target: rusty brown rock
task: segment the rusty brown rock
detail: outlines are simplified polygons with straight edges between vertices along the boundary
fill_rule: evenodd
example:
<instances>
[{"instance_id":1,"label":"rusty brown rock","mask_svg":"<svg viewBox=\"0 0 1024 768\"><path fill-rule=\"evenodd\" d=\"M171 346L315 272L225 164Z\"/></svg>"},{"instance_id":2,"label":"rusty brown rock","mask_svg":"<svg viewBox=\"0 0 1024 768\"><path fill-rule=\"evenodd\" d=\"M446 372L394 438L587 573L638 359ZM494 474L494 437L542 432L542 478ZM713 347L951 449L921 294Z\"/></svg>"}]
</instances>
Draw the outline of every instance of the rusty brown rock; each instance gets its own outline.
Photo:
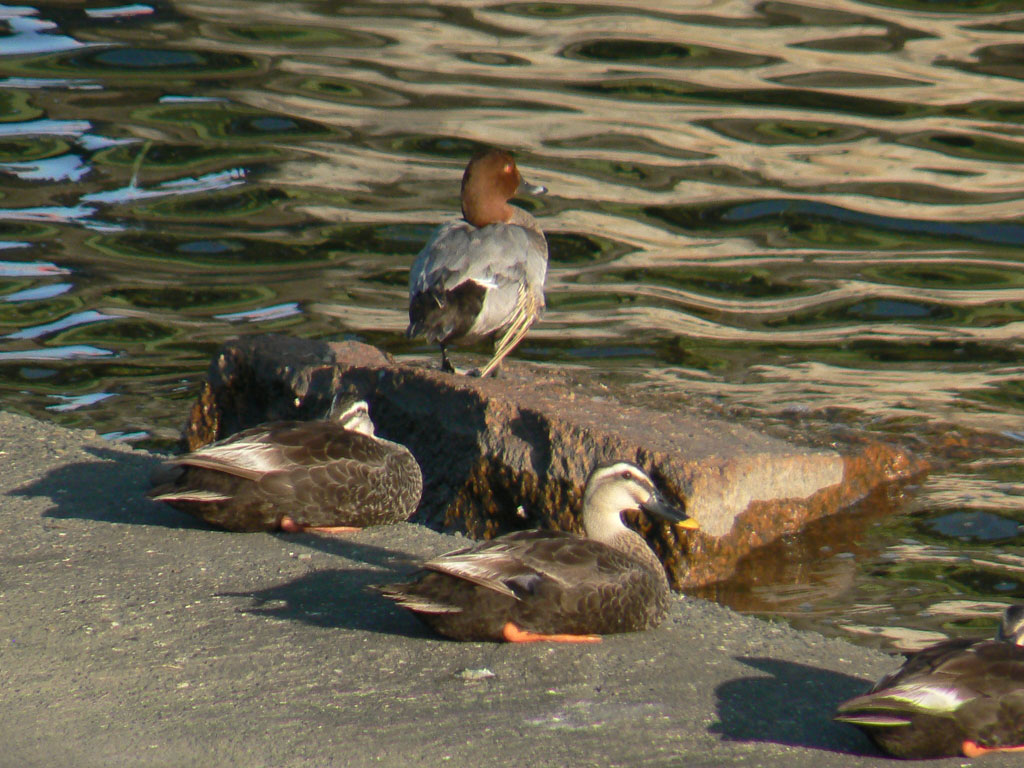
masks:
<instances>
[{"instance_id":1,"label":"rusty brown rock","mask_svg":"<svg viewBox=\"0 0 1024 768\"><path fill-rule=\"evenodd\" d=\"M472 378L396 362L375 348L353 342L331 344L274 335L249 336L227 343L212 362L209 377L185 427L185 441L189 450L263 421L286 418L320 418L337 390L346 389L365 395L380 435L407 445L423 467L424 493L417 519L433 526L486 538L518 527L576 528L585 479L597 463L627 459L643 467L669 496L675 496L701 524L700 533L682 532L637 520L678 586L692 587L726 580L750 553L814 521L842 512L880 486L903 481L925 470L922 464L896 447L863 439L837 451L802 446L767 435L731 421L698 412L665 413L620 403L602 394L600 388L545 369L518 363L505 366L499 379Z\"/></svg>"}]
</instances>

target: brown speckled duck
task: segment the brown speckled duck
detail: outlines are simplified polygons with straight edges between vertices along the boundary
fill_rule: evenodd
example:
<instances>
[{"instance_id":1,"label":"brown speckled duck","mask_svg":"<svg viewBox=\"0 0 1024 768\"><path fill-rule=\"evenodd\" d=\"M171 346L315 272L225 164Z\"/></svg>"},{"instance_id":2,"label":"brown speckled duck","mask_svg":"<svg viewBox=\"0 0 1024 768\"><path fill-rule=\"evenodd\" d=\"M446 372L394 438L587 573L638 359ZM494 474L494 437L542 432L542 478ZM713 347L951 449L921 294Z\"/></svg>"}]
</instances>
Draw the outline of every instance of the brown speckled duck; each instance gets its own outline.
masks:
<instances>
[{"instance_id":1,"label":"brown speckled duck","mask_svg":"<svg viewBox=\"0 0 1024 768\"><path fill-rule=\"evenodd\" d=\"M671 597L664 567L642 537L625 526L621 516L624 510L641 509L686 528L697 528L695 522L663 500L650 479L637 466L622 462L596 468L588 480L584 494L582 518L587 538L565 532L533 530L513 533L430 560L415 582L378 587L381 593L410 610L440 634L461 640L596 642L604 634L644 630L657 626L667 613Z\"/></svg>"},{"instance_id":2,"label":"brown speckled duck","mask_svg":"<svg viewBox=\"0 0 1024 768\"><path fill-rule=\"evenodd\" d=\"M1006 609L995 639L952 639L913 654L899 670L884 677L868 692L839 705L835 719L858 726L884 751L893 756L905 758L931 758L960 755L971 758L998 751L1024 751L1024 605L1013 605Z\"/></svg>"},{"instance_id":3,"label":"brown speckled duck","mask_svg":"<svg viewBox=\"0 0 1024 768\"><path fill-rule=\"evenodd\" d=\"M338 532L406 520L417 508L423 483L417 462L406 447L376 436L365 400L337 401L328 420L271 422L241 432L193 452L168 460L154 472L148 496L194 515L211 524L234 531Z\"/></svg>"}]
</instances>

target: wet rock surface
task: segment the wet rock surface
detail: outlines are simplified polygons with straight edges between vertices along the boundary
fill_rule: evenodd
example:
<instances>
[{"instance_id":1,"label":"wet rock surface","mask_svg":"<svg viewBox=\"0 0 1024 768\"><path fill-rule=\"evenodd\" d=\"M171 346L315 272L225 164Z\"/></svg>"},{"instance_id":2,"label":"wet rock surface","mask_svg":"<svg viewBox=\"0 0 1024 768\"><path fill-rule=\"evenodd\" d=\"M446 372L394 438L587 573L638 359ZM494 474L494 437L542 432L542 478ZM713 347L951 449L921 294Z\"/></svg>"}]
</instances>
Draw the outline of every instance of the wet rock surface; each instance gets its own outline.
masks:
<instances>
[{"instance_id":1,"label":"wet rock surface","mask_svg":"<svg viewBox=\"0 0 1024 768\"><path fill-rule=\"evenodd\" d=\"M364 587L405 577L422 559L467 543L465 539L411 523L371 529L346 537L223 533L142 496L157 457L12 414L0 413L0 534L0 738L4 745L0 765L273 766L584 766L761 765L781 768L878 765L881 758L856 730L829 720L834 704L861 691L898 661L873 651L741 615L704 601L677 597L666 623L651 632L607 637L598 645L566 646L457 643L434 637L410 615ZM986 758L986 765L1012 765L1020 761L1011 756Z\"/></svg>"},{"instance_id":2,"label":"wet rock surface","mask_svg":"<svg viewBox=\"0 0 1024 768\"><path fill-rule=\"evenodd\" d=\"M480 379L397 362L375 348L354 342L330 343L259 334L229 342L212 361L208 378L185 427L185 445L190 449L269 419L321 417L337 389L356 391L367 397L380 434L408 446L424 470L424 495L416 520L437 528L483 538L518 528L545 527L576 530L585 477L599 463L625 459L637 463L702 526L700 533L682 532L642 519L634 520L661 556L676 586L704 586L729 579L750 553L821 518L843 514L881 487L897 484L924 471L923 465L899 448L862 438L828 450L774 438L739 423L700 412L664 411L617 402L597 385L548 369L510 361L497 379Z\"/></svg>"}]
</instances>

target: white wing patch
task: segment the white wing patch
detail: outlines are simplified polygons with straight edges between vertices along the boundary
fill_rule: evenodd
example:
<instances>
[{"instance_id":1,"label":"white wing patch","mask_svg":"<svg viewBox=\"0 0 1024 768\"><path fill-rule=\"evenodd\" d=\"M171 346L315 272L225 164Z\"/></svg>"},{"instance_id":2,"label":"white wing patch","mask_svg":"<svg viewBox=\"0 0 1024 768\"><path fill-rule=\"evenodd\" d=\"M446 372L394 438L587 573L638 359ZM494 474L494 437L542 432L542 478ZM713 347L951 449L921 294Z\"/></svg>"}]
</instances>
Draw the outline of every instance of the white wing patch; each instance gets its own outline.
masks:
<instances>
[{"instance_id":1,"label":"white wing patch","mask_svg":"<svg viewBox=\"0 0 1024 768\"><path fill-rule=\"evenodd\" d=\"M956 710L966 702L976 697L969 692L959 688L926 683L909 683L895 686L886 690L883 695L879 695L878 699L895 701L905 703L917 708L933 712L952 712Z\"/></svg>"},{"instance_id":2,"label":"white wing patch","mask_svg":"<svg viewBox=\"0 0 1024 768\"><path fill-rule=\"evenodd\" d=\"M275 445L253 441L241 441L222 445L214 445L186 455L172 459L170 463L183 464L222 471L255 480L268 473L281 468L280 452Z\"/></svg>"},{"instance_id":3,"label":"white wing patch","mask_svg":"<svg viewBox=\"0 0 1024 768\"><path fill-rule=\"evenodd\" d=\"M193 490L185 489L186 490L173 491L151 497L155 500L166 501L212 502L221 502L230 500L232 496L210 491L197 489Z\"/></svg>"},{"instance_id":4,"label":"white wing patch","mask_svg":"<svg viewBox=\"0 0 1024 768\"><path fill-rule=\"evenodd\" d=\"M425 564L426 568L451 575L516 599L516 595L505 583L505 579L523 572L521 568L516 568L515 573L509 574L509 566L516 564L492 550L482 552L469 552L461 554L446 555Z\"/></svg>"},{"instance_id":5,"label":"white wing patch","mask_svg":"<svg viewBox=\"0 0 1024 768\"><path fill-rule=\"evenodd\" d=\"M469 281L489 290L494 289L498 287L498 283L494 277L487 278L475 277Z\"/></svg>"},{"instance_id":6,"label":"white wing patch","mask_svg":"<svg viewBox=\"0 0 1024 768\"><path fill-rule=\"evenodd\" d=\"M858 725L877 727L895 727L906 726L910 724L909 718L888 715L881 713L854 713L846 715L838 715L834 719L841 722L845 722Z\"/></svg>"}]
</instances>

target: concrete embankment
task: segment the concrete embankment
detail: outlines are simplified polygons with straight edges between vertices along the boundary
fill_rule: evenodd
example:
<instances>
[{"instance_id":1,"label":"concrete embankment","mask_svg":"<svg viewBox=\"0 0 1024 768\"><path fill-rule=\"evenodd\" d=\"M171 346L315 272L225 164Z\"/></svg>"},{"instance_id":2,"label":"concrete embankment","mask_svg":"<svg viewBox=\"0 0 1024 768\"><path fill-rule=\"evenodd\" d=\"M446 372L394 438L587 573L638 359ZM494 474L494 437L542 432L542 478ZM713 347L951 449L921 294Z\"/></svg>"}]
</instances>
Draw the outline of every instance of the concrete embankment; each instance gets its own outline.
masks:
<instances>
[{"instance_id":1,"label":"concrete embankment","mask_svg":"<svg viewBox=\"0 0 1024 768\"><path fill-rule=\"evenodd\" d=\"M680 597L663 627L646 633L607 637L598 645L566 646L454 643L433 636L411 616L363 588L405 576L420 559L465 543L465 539L407 523L334 538L219 532L141 496L156 457L23 417L0 413L0 737L2 766L434 766L585 766L752 765L819 768L876 765L881 759L859 732L829 720L834 704L859 692L896 662L880 653L741 615L713 604Z\"/></svg>"}]
</instances>

